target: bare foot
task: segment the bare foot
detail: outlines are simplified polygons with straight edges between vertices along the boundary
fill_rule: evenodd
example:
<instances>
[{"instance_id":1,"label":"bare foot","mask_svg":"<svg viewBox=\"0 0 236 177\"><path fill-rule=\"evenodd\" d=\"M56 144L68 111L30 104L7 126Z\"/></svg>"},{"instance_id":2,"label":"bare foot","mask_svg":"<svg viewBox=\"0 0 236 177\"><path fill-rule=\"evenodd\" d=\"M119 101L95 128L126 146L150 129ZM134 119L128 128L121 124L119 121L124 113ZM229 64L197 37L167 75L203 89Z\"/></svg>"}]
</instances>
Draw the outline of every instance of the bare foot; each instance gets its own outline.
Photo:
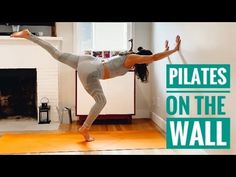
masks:
<instances>
[{"instance_id":1,"label":"bare foot","mask_svg":"<svg viewBox=\"0 0 236 177\"><path fill-rule=\"evenodd\" d=\"M82 126L79 130L79 131L84 137L87 142L95 141L93 140L95 139L91 137L88 131L89 131L89 129Z\"/></svg>"},{"instance_id":2,"label":"bare foot","mask_svg":"<svg viewBox=\"0 0 236 177\"><path fill-rule=\"evenodd\" d=\"M10 37L23 38L29 38L30 33L28 29L26 29L18 32L14 32L14 33L10 35Z\"/></svg>"}]
</instances>

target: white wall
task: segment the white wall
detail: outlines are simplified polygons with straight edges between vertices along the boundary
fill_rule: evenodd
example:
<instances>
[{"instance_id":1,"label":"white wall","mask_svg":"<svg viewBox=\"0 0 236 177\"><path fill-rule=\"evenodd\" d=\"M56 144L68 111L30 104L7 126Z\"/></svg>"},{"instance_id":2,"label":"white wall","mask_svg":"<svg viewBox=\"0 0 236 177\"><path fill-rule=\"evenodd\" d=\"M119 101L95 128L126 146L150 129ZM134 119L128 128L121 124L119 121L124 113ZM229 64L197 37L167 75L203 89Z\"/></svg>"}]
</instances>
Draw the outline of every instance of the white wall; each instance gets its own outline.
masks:
<instances>
[{"instance_id":1,"label":"white wall","mask_svg":"<svg viewBox=\"0 0 236 177\"><path fill-rule=\"evenodd\" d=\"M135 114L134 118L150 118L151 115L150 114L151 104L150 106L151 101L150 84L150 82L146 83L142 83L139 79L136 79L136 116ZM136 22L138 23L134 23L134 31L133 29L134 37L134 50L136 51L139 46L143 46L142 47L147 49L151 49L151 37L152 23L147 23ZM149 65L148 68L150 68Z\"/></svg>"},{"instance_id":2,"label":"white wall","mask_svg":"<svg viewBox=\"0 0 236 177\"><path fill-rule=\"evenodd\" d=\"M64 64L60 63L59 68L59 106L62 108L66 106L72 108L72 111L73 119L76 120L75 113L75 70ZM71 53L73 50L73 23L65 22L66 23L61 22L60 23L56 23L57 35L59 37L63 37L63 40L62 51Z\"/></svg>"},{"instance_id":3,"label":"white wall","mask_svg":"<svg viewBox=\"0 0 236 177\"><path fill-rule=\"evenodd\" d=\"M61 107L68 106L73 108L73 114L75 110L75 77L74 70L64 64L60 64L60 71L59 82L60 80L59 89L59 103ZM140 80L136 80L136 114L133 118L150 118L150 84L145 84L140 82ZM138 46L142 46L145 48L150 49L151 45L151 23L134 23L134 49L136 50ZM62 50L65 52L73 52L73 23L65 22L66 23L59 22L61 23L56 23L57 32L57 36L63 37L63 43ZM76 116L72 118L76 121Z\"/></svg>"},{"instance_id":4,"label":"white wall","mask_svg":"<svg viewBox=\"0 0 236 177\"><path fill-rule=\"evenodd\" d=\"M163 49L163 44L166 39L170 40L172 47L176 36L178 33L182 39L181 53L182 52L184 59L183 61L178 53L171 55L171 62L176 64L179 63L198 64L199 63L219 63L231 64L231 93L225 96L227 97L225 104L226 105L225 109L227 116L231 118L231 150L212 150L206 152L213 153L236 153L236 117L236 109L234 109L236 94L236 88L235 84L236 76L236 72L234 68L236 63L235 56L236 56L236 52L235 48L236 44L236 23L153 23L153 50L157 52ZM165 108L166 93L165 78L165 66L170 62L166 59L157 62L152 64L151 69L151 81L152 105L153 118L156 120L157 117L165 119L167 116Z\"/></svg>"}]
</instances>

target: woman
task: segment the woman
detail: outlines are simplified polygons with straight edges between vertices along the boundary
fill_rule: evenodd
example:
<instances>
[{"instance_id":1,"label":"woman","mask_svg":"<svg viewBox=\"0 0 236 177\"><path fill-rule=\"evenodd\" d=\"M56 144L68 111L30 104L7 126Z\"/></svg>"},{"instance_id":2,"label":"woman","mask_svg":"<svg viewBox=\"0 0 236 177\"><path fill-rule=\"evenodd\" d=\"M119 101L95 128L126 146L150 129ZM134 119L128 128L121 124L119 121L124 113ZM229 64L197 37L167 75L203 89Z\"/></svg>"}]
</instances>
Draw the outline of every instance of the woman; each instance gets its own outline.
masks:
<instances>
[{"instance_id":1,"label":"woman","mask_svg":"<svg viewBox=\"0 0 236 177\"><path fill-rule=\"evenodd\" d=\"M96 118L104 107L106 103L106 99L103 92L99 79L108 79L123 75L127 73L129 69L134 68L135 72L138 77L142 82L146 82L148 77L148 71L146 66L151 63L167 57L175 52L179 50L181 40L179 36L176 37L176 46L173 50L169 50L168 43L166 41L166 50L163 52L155 54L147 53L143 55L141 54L143 49L139 48L140 55L131 53L124 53L117 56L112 57L104 62L92 56L88 55L76 55L68 53L64 53L58 50L49 43L41 39L34 35L26 29L12 34L11 37L24 38L29 40L37 44L42 47L46 50L57 60L63 63L68 65L78 71L78 75L86 91L94 98L95 102L88 115L85 121L79 131L84 137L87 142L95 140L89 135L89 129Z\"/></svg>"}]
</instances>

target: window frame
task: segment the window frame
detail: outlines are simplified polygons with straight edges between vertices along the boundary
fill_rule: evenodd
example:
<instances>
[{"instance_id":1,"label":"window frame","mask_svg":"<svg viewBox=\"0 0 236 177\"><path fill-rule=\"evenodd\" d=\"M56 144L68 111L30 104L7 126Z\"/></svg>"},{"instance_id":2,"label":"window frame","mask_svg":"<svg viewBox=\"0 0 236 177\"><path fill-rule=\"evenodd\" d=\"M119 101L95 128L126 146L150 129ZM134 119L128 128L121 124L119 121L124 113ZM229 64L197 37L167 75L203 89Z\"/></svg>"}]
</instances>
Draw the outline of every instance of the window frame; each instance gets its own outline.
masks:
<instances>
[{"instance_id":1,"label":"window frame","mask_svg":"<svg viewBox=\"0 0 236 177\"><path fill-rule=\"evenodd\" d=\"M80 41L79 33L80 31L80 23L82 22L74 22L73 25L73 52L76 54L82 54L82 51L79 49L81 48L80 44L79 40ZM130 42L128 40L134 38L134 24L131 22L125 22L123 23L127 23L127 40L128 38L127 43L127 50L129 50ZM93 47L94 49L94 43L92 43ZM96 22L92 22L90 23L94 23ZM92 35L94 35L93 33ZM94 26L93 27L94 29Z\"/></svg>"}]
</instances>

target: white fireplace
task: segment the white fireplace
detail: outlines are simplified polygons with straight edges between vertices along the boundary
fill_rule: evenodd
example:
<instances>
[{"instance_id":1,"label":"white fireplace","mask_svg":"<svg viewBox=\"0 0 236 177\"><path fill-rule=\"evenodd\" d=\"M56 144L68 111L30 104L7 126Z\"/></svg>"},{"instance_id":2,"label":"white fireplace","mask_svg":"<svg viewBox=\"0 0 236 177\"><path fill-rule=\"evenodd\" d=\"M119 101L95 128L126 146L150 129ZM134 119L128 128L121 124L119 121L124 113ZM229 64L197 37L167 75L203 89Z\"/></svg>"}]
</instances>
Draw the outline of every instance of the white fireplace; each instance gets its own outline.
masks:
<instances>
[{"instance_id":1,"label":"white fireplace","mask_svg":"<svg viewBox=\"0 0 236 177\"><path fill-rule=\"evenodd\" d=\"M27 68L36 69L37 75L37 106L40 106L40 102L41 98L46 97L49 99L49 105L51 106L50 115L50 119L54 122L60 121L59 120L57 109L59 101L59 62L52 57L47 51L36 44L28 40L24 39L15 38L11 38L7 36L0 36L0 69L15 69L20 68L18 69ZM62 38L58 37L40 37L47 41L60 50L62 45Z\"/></svg>"}]
</instances>

